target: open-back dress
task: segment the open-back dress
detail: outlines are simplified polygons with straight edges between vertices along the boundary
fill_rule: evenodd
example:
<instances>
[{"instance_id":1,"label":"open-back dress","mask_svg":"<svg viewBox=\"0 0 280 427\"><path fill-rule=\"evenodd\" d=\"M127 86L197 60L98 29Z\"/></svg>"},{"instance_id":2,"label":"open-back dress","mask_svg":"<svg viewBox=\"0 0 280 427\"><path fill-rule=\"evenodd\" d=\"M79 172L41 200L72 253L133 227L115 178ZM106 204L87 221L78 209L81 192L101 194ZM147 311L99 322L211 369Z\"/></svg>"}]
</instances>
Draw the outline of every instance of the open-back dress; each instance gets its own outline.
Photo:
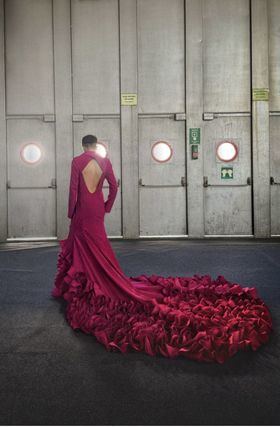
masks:
<instances>
[{"instance_id":1,"label":"open-back dress","mask_svg":"<svg viewBox=\"0 0 280 427\"><path fill-rule=\"evenodd\" d=\"M223 363L239 350L255 350L269 339L272 329L272 317L268 308L258 295L255 287L243 287L236 283L231 283L221 274L215 280L208 275L201 275L169 277L154 275L126 276L123 272L108 240L104 224L104 216L111 211L118 191L118 187L110 159L99 155L96 151L88 150L72 160L69 194L68 216L71 220L68 237L58 242L60 246L57 262L57 270L51 295L56 298L62 298L67 301L66 318L72 328L92 335L110 351L120 351L124 353L130 350L144 352L152 356L158 354L167 357L183 356L198 361ZM102 188L105 178L109 185L109 196L105 202Z\"/></svg>"}]
</instances>

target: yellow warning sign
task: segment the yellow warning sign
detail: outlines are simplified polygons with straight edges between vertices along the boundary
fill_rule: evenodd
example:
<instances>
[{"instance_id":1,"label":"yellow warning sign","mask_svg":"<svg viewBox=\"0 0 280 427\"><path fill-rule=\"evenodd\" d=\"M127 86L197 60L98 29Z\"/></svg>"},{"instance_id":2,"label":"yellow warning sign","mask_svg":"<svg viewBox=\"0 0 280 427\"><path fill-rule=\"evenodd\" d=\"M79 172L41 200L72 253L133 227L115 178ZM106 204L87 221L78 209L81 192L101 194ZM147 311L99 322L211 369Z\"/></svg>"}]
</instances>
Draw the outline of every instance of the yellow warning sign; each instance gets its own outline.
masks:
<instances>
[{"instance_id":1,"label":"yellow warning sign","mask_svg":"<svg viewBox=\"0 0 280 427\"><path fill-rule=\"evenodd\" d=\"M126 105L130 106L137 105L137 94L133 93L122 93L121 96L121 105Z\"/></svg>"},{"instance_id":2,"label":"yellow warning sign","mask_svg":"<svg viewBox=\"0 0 280 427\"><path fill-rule=\"evenodd\" d=\"M269 99L269 89L267 88L253 88L253 100L256 101L268 101Z\"/></svg>"}]
</instances>

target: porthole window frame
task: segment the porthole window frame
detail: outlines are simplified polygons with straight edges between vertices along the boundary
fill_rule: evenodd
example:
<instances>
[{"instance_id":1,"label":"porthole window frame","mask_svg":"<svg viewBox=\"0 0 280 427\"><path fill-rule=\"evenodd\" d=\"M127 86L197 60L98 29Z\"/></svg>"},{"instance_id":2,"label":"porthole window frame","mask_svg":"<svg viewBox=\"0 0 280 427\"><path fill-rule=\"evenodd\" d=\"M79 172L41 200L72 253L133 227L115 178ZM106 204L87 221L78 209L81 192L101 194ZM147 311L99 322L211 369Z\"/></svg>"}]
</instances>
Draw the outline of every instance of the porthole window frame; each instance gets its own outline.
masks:
<instances>
[{"instance_id":1,"label":"porthole window frame","mask_svg":"<svg viewBox=\"0 0 280 427\"><path fill-rule=\"evenodd\" d=\"M165 163L169 161L172 158L173 154L173 149L170 143L164 140L158 140L154 142L153 143L151 147L151 155L154 161L161 164L161 163ZM170 154L168 158L164 160L159 160L154 156L153 151L154 147L159 144L163 144L162 143L166 144L170 149Z\"/></svg>"},{"instance_id":2,"label":"porthole window frame","mask_svg":"<svg viewBox=\"0 0 280 427\"><path fill-rule=\"evenodd\" d=\"M37 142L28 142L23 145L22 146L20 150L20 158L23 162L25 164L29 166L33 166L37 165L42 161L43 157L43 150L41 145ZM26 160L23 153L25 148L32 145L38 147L41 153L41 155L39 159L37 161L33 162Z\"/></svg>"},{"instance_id":3,"label":"porthole window frame","mask_svg":"<svg viewBox=\"0 0 280 427\"><path fill-rule=\"evenodd\" d=\"M216 147L216 155L218 159L222 162L229 163L233 161L237 158L238 154L238 146L233 140L227 139L229 140L224 140L219 142ZM227 143L228 143L234 146L235 150L235 154L234 157L233 157L228 160L226 160L220 157L219 153L218 155L218 150L221 145Z\"/></svg>"}]
</instances>

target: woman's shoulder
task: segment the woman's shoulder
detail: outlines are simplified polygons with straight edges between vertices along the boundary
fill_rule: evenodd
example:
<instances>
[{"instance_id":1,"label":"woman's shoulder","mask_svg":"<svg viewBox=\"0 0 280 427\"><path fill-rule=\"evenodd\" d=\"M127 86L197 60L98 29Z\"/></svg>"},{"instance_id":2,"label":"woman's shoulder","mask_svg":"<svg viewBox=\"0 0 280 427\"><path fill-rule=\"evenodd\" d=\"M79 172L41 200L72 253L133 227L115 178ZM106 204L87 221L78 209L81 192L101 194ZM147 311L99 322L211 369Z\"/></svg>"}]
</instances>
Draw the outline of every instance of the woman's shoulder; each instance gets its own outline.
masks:
<instances>
[{"instance_id":1,"label":"woman's shoulder","mask_svg":"<svg viewBox=\"0 0 280 427\"><path fill-rule=\"evenodd\" d=\"M81 154L74 156L72 160L73 163L79 163L84 157L84 153L81 153Z\"/></svg>"},{"instance_id":2,"label":"woman's shoulder","mask_svg":"<svg viewBox=\"0 0 280 427\"><path fill-rule=\"evenodd\" d=\"M109 157L107 155L104 159L106 160L106 163L111 164L111 161Z\"/></svg>"}]
</instances>

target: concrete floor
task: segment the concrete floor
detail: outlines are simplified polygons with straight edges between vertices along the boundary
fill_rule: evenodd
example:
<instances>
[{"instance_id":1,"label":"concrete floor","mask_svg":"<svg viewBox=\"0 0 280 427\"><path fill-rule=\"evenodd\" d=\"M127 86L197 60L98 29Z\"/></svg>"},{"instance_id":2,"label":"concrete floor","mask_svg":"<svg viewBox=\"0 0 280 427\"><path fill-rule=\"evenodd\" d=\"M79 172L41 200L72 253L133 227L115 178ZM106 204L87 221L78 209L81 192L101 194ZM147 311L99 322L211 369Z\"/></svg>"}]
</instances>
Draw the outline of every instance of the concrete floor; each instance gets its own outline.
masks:
<instances>
[{"instance_id":1,"label":"concrete floor","mask_svg":"<svg viewBox=\"0 0 280 427\"><path fill-rule=\"evenodd\" d=\"M50 294L56 269L58 246L54 243L38 244L27 243L0 244L0 425L279 425L280 346L279 341L280 297L280 242L276 240L214 240L209 241L201 240L174 240L112 241L112 246L123 269L128 276L141 274L178 275L209 274L214 277L221 273L230 281L246 286L255 286L260 296L270 308L275 330L269 342L256 351L240 352L223 365L202 363L183 358L169 359L159 356L154 357L135 352L124 355L117 353L110 353L93 337L71 329L64 318L65 303L51 298Z\"/></svg>"}]
</instances>

